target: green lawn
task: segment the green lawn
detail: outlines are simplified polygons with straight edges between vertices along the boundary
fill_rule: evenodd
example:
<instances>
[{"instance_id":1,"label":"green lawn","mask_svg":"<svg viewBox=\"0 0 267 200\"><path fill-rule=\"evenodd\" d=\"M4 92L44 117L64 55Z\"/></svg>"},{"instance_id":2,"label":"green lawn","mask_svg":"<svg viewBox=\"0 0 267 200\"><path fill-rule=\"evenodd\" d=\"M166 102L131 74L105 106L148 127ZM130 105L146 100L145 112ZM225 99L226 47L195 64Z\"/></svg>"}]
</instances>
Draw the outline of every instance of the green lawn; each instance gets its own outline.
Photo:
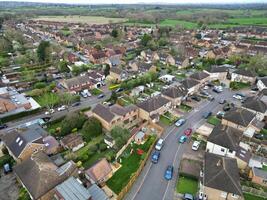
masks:
<instances>
[{"instance_id":1,"label":"green lawn","mask_svg":"<svg viewBox=\"0 0 267 200\"><path fill-rule=\"evenodd\" d=\"M188 178L181 176L178 179L178 183L176 185L176 190L177 192L182 194L187 193L191 193L189 194L195 195L197 193L198 187L198 181L193 179Z\"/></svg>"},{"instance_id":2,"label":"green lawn","mask_svg":"<svg viewBox=\"0 0 267 200\"><path fill-rule=\"evenodd\" d=\"M244 196L245 200L266 200L267 198L263 198L252 195L253 194L244 193Z\"/></svg>"},{"instance_id":3,"label":"green lawn","mask_svg":"<svg viewBox=\"0 0 267 200\"><path fill-rule=\"evenodd\" d=\"M99 95L103 93L102 90L98 89L99 88L95 88L93 89L89 92L93 95Z\"/></svg>"},{"instance_id":4,"label":"green lawn","mask_svg":"<svg viewBox=\"0 0 267 200\"><path fill-rule=\"evenodd\" d=\"M160 25L165 26L176 26L178 25L187 29L193 29L198 27L197 23L189 22L190 21L176 20L170 19L166 19L162 21L161 20Z\"/></svg>"},{"instance_id":5,"label":"green lawn","mask_svg":"<svg viewBox=\"0 0 267 200\"><path fill-rule=\"evenodd\" d=\"M240 90L248 87L251 85L249 83L235 82L231 82L230 84L230 88L233 90Z\"/></svg>"},{"instance_id":6,"label":"green lawn","mask_svg":"<svg viewBox=\"0 0 267 200\"><path fill-rule=\"evenodd\" d=\"M131 177L132 177L139 167L140 163L142 159L142 156L137 154L136 151L138 148L144 150L142 151L146 152L148 151L151 144L155 141L156 137L151 137L142 145L135 145L135 144L131 147L129 145L123 154L125 156L121 158L122 162L120 163L122 164L121 168L117 171L115 173L106 183L108 187L112 190L117 194L119 194L122 189L127 185ZM129 153L131 149L132 148L134 149L134 150L132 154Z\"/></svg>"},{"instance_id":7,"label":"green lawn","mask_svg":"<svg viewBox=\"0 0 267 200\"><path fill-rule=\"evenodd\" d=\"M33 98L41 105L39 106L45 107L47 104L47 102L51 102L48 104L53 105L55 106L60 103L60 98L58 94L54 93L45 93L41 96L35 97Z\"/></svg>"},{"instance_id":8,"label":"green lawn","mask_svg":"<svg viewBox=\"0 0 267 200\"><path fill-rule=\"evenodd\" d=\"M192 110L192 107L189 106L184 104L181 104L179 107L179 109L185 112L188 112Z\"/></svg>"},{"instance_id":9,"label":"green lawn","mask_svg":"<svg viewBox=\"0 0 267 200\"><path fill-rule=\"evenodd\" d=\"M207 121L208 123L214 125L215 126L221 123L221 120L214 116L210 116Z\"/></svg>"},{"instance_id":10,"label":"green lawn","mask_svg":"<svg viewBox=\"0 0 267 200\"><path fill-rule=\"evenodd\" d=\"M167 126L171 125L172 123L172 121L165 116L163 115L161 115L160 118L160 122Z\"/></svg>"}]
</instances>

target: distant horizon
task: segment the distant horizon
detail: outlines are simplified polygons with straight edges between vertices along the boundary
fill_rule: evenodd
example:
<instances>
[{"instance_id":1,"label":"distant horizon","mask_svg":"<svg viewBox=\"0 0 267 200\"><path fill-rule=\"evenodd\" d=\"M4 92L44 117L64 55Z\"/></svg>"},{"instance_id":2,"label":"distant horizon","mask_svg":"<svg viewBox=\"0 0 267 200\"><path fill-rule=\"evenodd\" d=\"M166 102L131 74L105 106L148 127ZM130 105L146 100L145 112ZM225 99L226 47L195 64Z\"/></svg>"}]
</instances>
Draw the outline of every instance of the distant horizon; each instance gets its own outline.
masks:
<instances>
[{"instance_id":1,"label":"distant horizon","mask_svg":"<svg viewBox=\"0 0 267 200\"><path fill-rule=\"evenodd\" d=\"M88 5L93 5L120 4L153 4L157 5L180 4L182 5L193 4L195 5L208 4L214 5L219 4L217 5L224 4L266 4L267 0L236 0L234 1L230 0L216 1L216 3L212 0L201 0L197 1L193 0L187 0L186 2L183 0L165 0L167 1L161 0L97 0L97 2L92 2L92 0L7 0L9 1L4 0L0 0L0 2L15 2L36 3L46 3L63 4L67 4Z\"/></svg>"}]
</instances>

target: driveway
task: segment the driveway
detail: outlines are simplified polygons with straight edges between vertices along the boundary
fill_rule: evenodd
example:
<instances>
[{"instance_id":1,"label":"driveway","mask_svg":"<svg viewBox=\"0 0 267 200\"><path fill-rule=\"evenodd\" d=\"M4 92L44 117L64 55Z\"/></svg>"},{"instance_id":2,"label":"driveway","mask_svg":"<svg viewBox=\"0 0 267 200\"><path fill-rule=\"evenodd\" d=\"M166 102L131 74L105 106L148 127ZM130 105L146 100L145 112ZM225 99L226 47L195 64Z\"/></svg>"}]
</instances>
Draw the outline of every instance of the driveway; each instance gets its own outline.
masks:
<instances>
[{"instance_id":1,"label":"driveway","mask_svg":"<svg viewBox=\"0 0 267 200\"><path fill-rule=\"evenodd\" d=\"M174 198L175 185L176 183L180 161L185 150L187 143L183 144L178 144L178 139L183 133L186 128L190 127L194 129L194 130L206 121L202 117L203 113L209 110L213 111L214 113L221 109L222 105L217 103L221 98L228 99L232 98L232 92L226 89L221 94L214 94L215 100L211 102L207 100L202 101L202 103L196 108L185 116L187 122L183 126L178 128L173 125L166 129L162 136L165 140L165 145L161 152L161 156L158 164L152 164L149 159L145 167L135 183L125 198L127 200L173 200ZM168 165L174 165L174 175L172 181L166 181L163 177L165 170Z\"/></svg>"}]
</instances>

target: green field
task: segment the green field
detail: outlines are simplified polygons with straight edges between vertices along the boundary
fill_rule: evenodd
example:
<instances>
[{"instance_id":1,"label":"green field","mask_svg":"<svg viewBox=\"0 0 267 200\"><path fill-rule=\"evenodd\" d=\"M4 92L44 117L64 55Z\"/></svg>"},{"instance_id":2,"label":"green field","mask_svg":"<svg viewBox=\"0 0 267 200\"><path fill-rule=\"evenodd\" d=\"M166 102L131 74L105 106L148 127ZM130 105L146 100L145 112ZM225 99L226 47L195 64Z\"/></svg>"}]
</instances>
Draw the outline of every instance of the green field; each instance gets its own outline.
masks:
<instances>
[{"instance_id":1,"label":"green field","mask_svg":"<svg viewBox=\"0 0 267 200\"><path fill-rule=\"evenodd\" d=\"M197 23L190 22L181 20L179 20L166 19L162 21L161 20L160 25L165 26L176 26L178 25L187 29L193 29L198 27Z\"/></svg>"},{"instance_id":2,"label":"green field","mask_svg":"<svg viewBox=\"0 0 267 200\"><path fill-rule=\"evenodd\" d=\"M74 15L72 16L43 16L35 18L32 19L35 20L40 20L49 21L60 22L75 23L79 23L96 24L102 24L117 23L124 22L128 19L122 18L109 18L97 16L84 16Z\"/></svg>"}]
</instances>

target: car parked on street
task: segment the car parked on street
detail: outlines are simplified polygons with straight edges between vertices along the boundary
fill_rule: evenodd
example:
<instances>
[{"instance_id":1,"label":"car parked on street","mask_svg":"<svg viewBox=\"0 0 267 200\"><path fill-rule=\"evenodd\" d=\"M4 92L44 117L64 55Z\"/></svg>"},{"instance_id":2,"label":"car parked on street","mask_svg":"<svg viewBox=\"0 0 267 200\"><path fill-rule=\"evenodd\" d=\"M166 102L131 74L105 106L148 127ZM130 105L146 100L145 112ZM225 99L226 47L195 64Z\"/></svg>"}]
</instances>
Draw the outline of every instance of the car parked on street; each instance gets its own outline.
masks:
<instances>
[{"instance_id":1,"label":"car parked on street","mask_svg":"<svg viewBox=\"0 0 267 200\"><path fill-rule=\"evenodd\" d=\"M159 151L161 150L164 144L164 141L161 137L157 142L156 146L155 144L155 149Z\"/></svg>"},{"instance_id":2,"label":"car parked on street","mask_svg":"<svg viewBox=\"0 0 267 200\"><path fill-rule=\"evenodd\" d=\"M203 115L203 119L204 118L206 119L212 115L212 113L210 110L209 112L205 112Z\"/></svg>"},{"instance_id":3,"label":"car parked on street","mask_svg":"<svg viewBox=\"0 0 267 200\"><path fill-rule=\"evenodd\" d=\"M96 97L99 99L104 98L106 96L103 94L101 94Z\"/></svg>"},{"instance_id":4,"label":"car parked on street","mask_svg":"<svg viewBox=\"0 0 267 200\"><path fill-rule=\"evenodd\" d=\"M4 129L8 127L9 126L5 124L1 124L0 126L0 130Z\"/></svg>"},{"instance_id":5,"label":"car parked on street","mask_svg":"<svg viewBox=\"0 0 267 200\"><path fill-rule=\"evenodd\" d=\"M61 111L63 111L67 109L67 106L65 105L63 105L56 110Z\"/></svg>"},{"instance_id":6,"label":"car parked on street","mask_svg":"<svg viewBox=\"0 0 267 200\"><path fill-rule=\"evenodd\" d=\"M12 172L12 168L10 164L9 163L5 163L7 164L4 164L3 169L5 174L6 174L10 172Z\"/></svg>"},{"instance_id":7,"label":"car parked on street","mask_svg":"<svg viewBox=\"0 0 267 200\"><path fill-rule=\"evenodd\" d=\"M53 114L55 111L54 109L49 109L49 110L45 112L45 115Z\"/></svg>"},{"instance_id":8,"label":"car parked on street","mask_svg":"<svg viewBox=\"0 0 267 200\"><path fill-rule=\"evenodd\" d=\"M191 99L196 101L199 102L201 101L201 98L198 96L195 95L191 96Z\"/></svg>"},{"instance_id":9,"label":"car parked on street","mask_svg":"<svg viewBox=\"0 0 267 200\"><path fill-rule=\"evenodd\" d=\"M167 180L171 180L173 176L173 166L170 165L168 166L167 167L164 174L164 178Z\"/></svg>"},{"instance_id":10,"label":"car parked on street","mask_svg":"<svg viewBox=\"0 0 267 200\"><path fill-rule=\"evenodd\" d=\"M182 118L180 119L177 121L176 121L175 125L178 127L182 126L186 121L186 120Z\"/></svg>"},{"instance_id":11,"label":"car parked on street","mask_svg":"<svg viewBox=\"0 0 267 200\"><path fill-rule=\"evenodd\" d=\"M194 141L192 146L192 150L197 151L199 149L200 143L199 141Z\"/></svg>"},{"instance_id":12,"label":"car parked on street","mask_svg":"<svg viewBox=\"0 0 267 200\"><path fill-rule=\"evenodd\" d=\"M219 104L225 104L226 102L226 100L225 99L221 99L219 102Z\"/></svg>"},{"instance_id":13,"label":"car parked on street","mask_svg":"<svg viewBox=\"0 0 267 200\"><path fill-rule=\"evenodd\" d=\"M187 140L187 136L186 135L182 135L179 139L179 143L183 143L182 144L186 142Z\"/></svg>"},{"instance_id":14,"label":"car parked on street","mask_svg":"<svg viewBox=\"0 0 267 200\"><path fill-rule=\"evenodd\" d=\"M158 151L154 151L151 156L151 159L152 163L156 163L154 164L158 163L160 156L160 152Z\"/></svg>"},{"instance_id":15,"label":"car parked on street","mask_svg":"<svg viewBox=\"0 0 267 200\"><path fill-rule=\"evenodd\" d=\"M243 98L243 97L237 94L234 94L233 97L234 98L238 100L242 100Z\"/></svg>"},{"instance_id":16,"label":"car parked on street","mask_svg":"<svg viewBox=\"0 0 267 200\"><path fill-rule=\"evenodd\" d=\"M192 194L186 193L185 193L183 197L183 200L194 200L194 198Z\"/></svg>"},{"instance_id":17,"label":"car parked on street","mask_svg":"<svg viewBox=\"0 0 267 200\"><path fill-rule=\"evenodd\" d=\"M78 102L76 102L72 104L72 107L75 107L80 105L82 103Z\"/></svg>"},{"instance_id":18,"label":"car parked on street","mask_svg":"<svg viewBox=\"0 0 267 200\"><path fill-rule=\"evenodd\" d=\"M184 131L184 135L189 136L190 136L192 132L192 128L188 128Z\"/></svg>"}]
</instances>

